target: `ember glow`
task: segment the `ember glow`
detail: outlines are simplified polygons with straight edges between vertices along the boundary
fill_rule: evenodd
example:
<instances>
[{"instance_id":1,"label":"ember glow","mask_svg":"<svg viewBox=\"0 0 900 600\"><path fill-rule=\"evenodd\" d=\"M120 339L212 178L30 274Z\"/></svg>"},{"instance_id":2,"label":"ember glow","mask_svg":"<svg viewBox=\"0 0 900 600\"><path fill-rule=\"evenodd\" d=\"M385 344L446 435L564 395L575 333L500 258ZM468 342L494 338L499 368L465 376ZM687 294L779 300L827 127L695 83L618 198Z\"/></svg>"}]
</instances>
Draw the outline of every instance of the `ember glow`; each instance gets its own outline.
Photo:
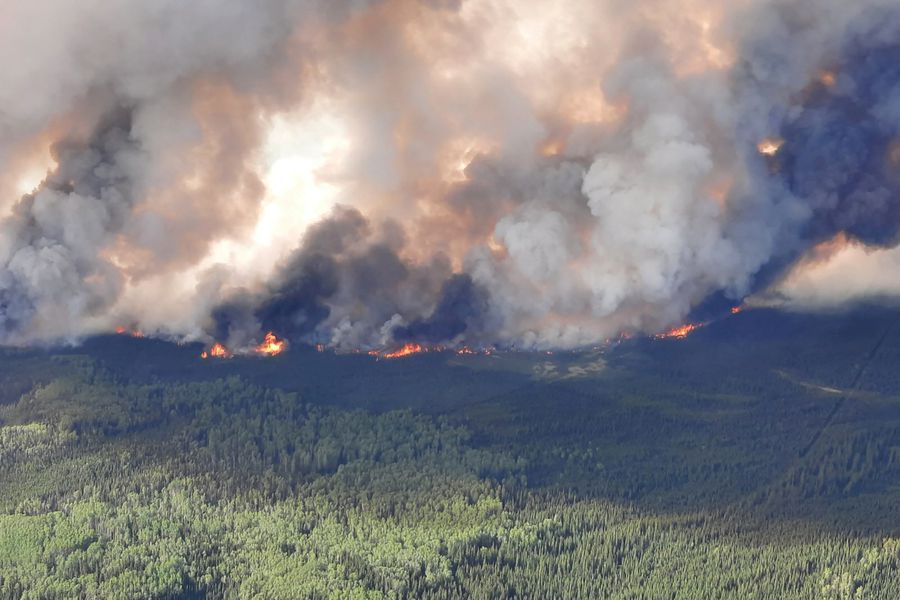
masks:
<instances>
[{"instance_id":1,"label":"ember glow","mask_svg":"<svg viewBox=\"0 0 900 600\"><path fill-rule=\"evenodd\" d=\"M836 85L837 81L837 77L835 73L831 71L826 70L822 71L819 77L819 82L823 85L830 88Z\"/></svg>"},{"instance_id":2,"label":"ember glow","mask_svg":"<svg viewBox=\"0 0 900 600\"><path fill-rule=\"evenodd\" d=\"M766 138L757 145L757 149L760 154L771 157L776 155L784 143L784 140L776 138Z\"/></svg>"},{"instance_id":3,"label":"ember glow","mask_svg":"<svg viewBox=\"0 0 900 600\"><path fill-rule=\"evenodd\" d=\"M131 329L124 327L120 326L115 329L116 335L129 335L135 338L141 338L145 337L144 333L138 329Z\"/></svg>"},{"instance_id":4,"label":"ember glow","mask_svg":"<svg viewBox=\"0 0 900 600\"><path fill-rule=\"evenodd\" d=\"M477 355L484 356L493 356L496 352L496 348L491 347L478 348L474 349L468 346L464 346L455 350L455 354L459 356L473 356Z\"/></svg>"},{"instance_id":5,"label":"ember glow","mask_svg":"<svg viewBox=\"0 0 900 600\"><path fill-rule=\"evenodd\" d=\"M278 338L274 332L268 332L263 342L254 349L257 354L268 356L274 356L283 352L286 348L286 341Z\"/></svg>"}]
</instances>

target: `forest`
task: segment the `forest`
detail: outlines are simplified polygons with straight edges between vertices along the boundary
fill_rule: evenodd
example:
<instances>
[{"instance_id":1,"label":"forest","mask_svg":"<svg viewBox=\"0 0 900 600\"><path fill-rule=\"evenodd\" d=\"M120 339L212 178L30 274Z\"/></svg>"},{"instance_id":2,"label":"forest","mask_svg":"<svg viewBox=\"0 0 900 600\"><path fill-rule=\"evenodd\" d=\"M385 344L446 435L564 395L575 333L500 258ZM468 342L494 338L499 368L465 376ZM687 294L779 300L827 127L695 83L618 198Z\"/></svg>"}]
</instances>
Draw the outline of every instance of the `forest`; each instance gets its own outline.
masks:
<instances>
[{"instance_id":1,"label":"forest","mask_svg":"<svg viewBox=\"0 0 900 600\"><path fill-rule=\"evenodd\" d=\"M390 361L297 348L272 359L200 360L199 347L121 336L102 336L76 348L0 350L0 599L134 598L461 599L893 599L900 598L900 331L897 311L865 309L846 315L797 315L751 310L700 330L683 340L636 339L569 353L500 352L467 356L442 351Z\"/></svg>"}]
</instances>

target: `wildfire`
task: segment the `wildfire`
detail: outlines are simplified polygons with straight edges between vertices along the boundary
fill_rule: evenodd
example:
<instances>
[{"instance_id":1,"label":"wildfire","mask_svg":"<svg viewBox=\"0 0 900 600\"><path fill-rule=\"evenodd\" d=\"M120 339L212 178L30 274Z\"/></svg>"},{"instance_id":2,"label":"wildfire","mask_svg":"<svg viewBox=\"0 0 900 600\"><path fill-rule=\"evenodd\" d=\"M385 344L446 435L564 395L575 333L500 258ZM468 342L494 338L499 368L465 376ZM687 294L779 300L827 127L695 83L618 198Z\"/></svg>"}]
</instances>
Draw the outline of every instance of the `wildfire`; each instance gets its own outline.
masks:
<instances>
[{"instance_id":1,"label":"wildfire","mask_svg":"<svg viewBox=\"0 0 900 600\"><path fill-rule=\"evenodd\" d=\"M145 337L142 331L138 329L129 329L121 326L116 328L115 333L119 335L129 335L136 338L141 338Z\"/></svg>"},{"instance_id":2,"label":"wildfire","mask_svg":"<svg viewBox=\"0 0 900 600\"><path fill-rule=\"evenodd\" d=\"M756 146L759 153L765 156L775 156L784 143L784 140L777 138L765 138Z\"/></svg>"},{"instance_id":3,"label":"wildfire","mask_svg":"<svg viewBox=\"0 0 900 600\"><path fill-rule=\"evenodd\" d=\"M664 333L655 336L656 339L684 339L694 331L704 326L706 323L689 323L670 330Z\"/></svg>"},{"instance_id":4,"label":"wildfire","mask_svg":"<svg viewBox=\"0 0 900 600\"><path fill-rule=\"evenodd\" d=\"M408 343L400 348L391 352L379 354L381 358L391 359L400 358L419 353L427 352L427 349L423 346L417 343Z\"/></svg>"},{"instance_id":5,"label":"wildfire","mask_svg":"<svg viewBox=\"0 0 900 600\"><path fill-rule=\"evenodd\" d=\"M231 358L233 355L225 346L220 343L216 342L208 351L204 351L201 355L201 359L214 358Z\"/></svg>"},{"instance_id":6,"label":"wildfire","mask_svg":"<svg viewBox=\"0 0 900 600\"><path fill-rule=\"evenodd\" d=\"M542 156L549 157L557 156L561 154L564 148L564 141L556 139L551 139L544 143L540 149Z\"/></svg>"},{"instance_id":7,"label":"wildfire","mask_svg":"<svg viewBox=\"0 0 900 600\"><path fill-rule=\"evenodd\" d=\"M492 356L497 350L492 347L478 349L474 349L468 346L463 346L454 350L450 349L443 345L424 345L417 343L407 343L401 347L391 351L385 350L371 350L366 353L378 359L392 359L401 358L416 354L434 352L440 353L449 351L459 356L472 356L477 355Z\"/></svg>"},{"instance_id":8,"label":"wildfire","mask_svg":"<svg viewBox=\"0 0 900 600\"><path fill-rule=\"evenodd\" d=\"M268 356L274 356L283 352L286 348L286 341L278 338L274 332L268 332L265 336L263 343L255 348L255 353Z\"/></svg>"},{"instance_id":9,"label":"wildfire","mask_svg":"<svg viewBox=\"0 0 900 600\"><path fill-rule=\"evenodd\" d=\"M731 308L731 314L734 315L741 313L745 309L741 306L736 306Z\"/></svg>"},{"instance_id":10,"label":"wildfire","mask_svg":"<svg viewBox=\"0 0 900 600\"><path fill-rule=\"evenodd\" d=\"M823 85L830 88L834 86L837 81L837 77L835 73L831 71L822 71L819 76L819 82Z\"/></svg>"},{"instance_id":11,"label":"wildfire","mask_svg":"<svg viewBox=\"0 0 900 600\"><path fill-rule=\"evenodd\" d=\"M401 347L392 351L382 350L371 350L366 353L378 359L392 359L405 357L415 354L428 352L433 350L440 351L445 348L439 346L433 347L427 347L417 343L407 343Z\"/></svg>"}]
</instances>

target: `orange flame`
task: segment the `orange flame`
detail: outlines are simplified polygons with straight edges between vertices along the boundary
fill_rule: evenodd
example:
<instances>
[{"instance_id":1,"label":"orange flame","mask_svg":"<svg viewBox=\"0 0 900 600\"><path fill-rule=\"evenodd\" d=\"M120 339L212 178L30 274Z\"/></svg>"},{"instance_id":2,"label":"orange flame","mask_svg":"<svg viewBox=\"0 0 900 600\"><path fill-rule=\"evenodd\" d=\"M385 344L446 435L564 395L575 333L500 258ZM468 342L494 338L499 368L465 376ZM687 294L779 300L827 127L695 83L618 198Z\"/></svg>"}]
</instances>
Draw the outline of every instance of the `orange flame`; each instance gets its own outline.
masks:
<instances>
[{"instance_id":1,"label":"orange flame","mask_svg":"<svg viewBox=\"0 0 900 600\"><path fill-rule=\"evenodd\" d=\"M741 313L745 309L741 306L736 306L731 308L731 314L734 315Z\"/></svg>"},{"instance_id":2,"label":"orange flame","mask_svg":"<svg viewBox=\"0 0 900 600\"><path fill-rule=\"evenodd\" d=\"M540 151L541 151L542 156L549 157L558 156L564 149L564 143L562 140L554 139L550 139L543 144Z\"/></svg>"},{"instance_id":3,"label":"orange flame","mask_svg":"<svg viewBox=\"0 0 900 600\"><path fill-rule=\"evenodd\" d=\"M286 349L286 340L281 340L272 332L268 332L265 336L264 342L255 348L255 352L262 355L273 356L280 354Z\"/></svg>"},{"instance_id":4,"label":"orange flame","mask_svg":"<svg viewBox=\"0 0 900 600\"><path fill-rule=\"evenodd\" d=\"M400 348L391 352L381 353L374 353L382 358L391 359L400 358L419 353L427 352L428 350L422 345L415 343L408 343Z\"/></svg>"},{"instance_id":5,"label":"orange flame","mask_svg":"<svg viewBox=\"0 0 900 600\"><path fill-rule=\"evenodd\" d=\"M119 335L129 335L136 338L143 338L144 334L141 330L137 329L129 329L125 327L120 327L115 328L115 333Z\"/></svg>"},{"instance_id":6,"label":"orange flame","mask_svg":"<svg viewBox=\"0 0 900 600\"><path fill-rule=\"evenodd\" d=\"M694 331L704 326L706 323L689 323L670 330L664 333L655 336L656 339L684 339Z\"/></svg>"},{"instance_id":7,"label":"orange flame","mask_svg":"<svg viewBox=\"0 0 900 600\"><path fill-rule=\"evenodd\" d=\"M210 348L209 352L205 351L201 354L201 358L206 359L211 357L216 358L231 358L233 355L225 346L217 342Z\"/></svg>"},{"instance_id":8,"label":"orange flame","mask_svg":"<svg viewBox=\"0 0 900 600\"><path fill-rule=\"evenodd\" d=\"M771 157L776 155L781 147L784 143L784 140L779 138L766 138L757 144L757 149L760 154Z\"/></svg>"}]
</instances>

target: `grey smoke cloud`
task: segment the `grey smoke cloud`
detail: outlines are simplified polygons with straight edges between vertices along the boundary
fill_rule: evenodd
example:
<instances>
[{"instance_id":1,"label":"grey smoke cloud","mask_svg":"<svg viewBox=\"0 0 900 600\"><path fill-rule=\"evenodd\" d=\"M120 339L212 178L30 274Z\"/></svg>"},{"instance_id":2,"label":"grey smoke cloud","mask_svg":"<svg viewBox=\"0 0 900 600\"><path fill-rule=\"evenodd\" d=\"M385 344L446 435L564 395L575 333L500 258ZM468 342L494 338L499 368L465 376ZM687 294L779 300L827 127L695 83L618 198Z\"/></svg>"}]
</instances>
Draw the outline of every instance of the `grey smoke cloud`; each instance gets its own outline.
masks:
<instances>
[{"instance_id":1,"label":"grey smoke cloud","mask_svg":"<svg viewBox=\"0 0 900 600\"><path fill-rule=\"evenodd\" d=\"M819 244L840 235L864 245L894 247L900 224L900 9L884 0L747 0L727 4L703 0L657 0L647 3L530 0L331 2L308 0L143 3L125 0L61 9L44 1L14 2L0 31L0 166L21 164L20 153L50 135L57 163L34 194L3 203L14 206L0 229L0 338L23 343L81 336L125 318L151 331L225 341L236 348L249 347L270 329L296 342L319 342L345 350L406 342L564 348L590 344L625 330L653 332L678 323L713 297L732 304L777 283ZM337 189L338 207L266 255L256 229L268 196L261 156L275 115L326 112L342 124L347 148L313 176ZM218 262L222 242L266 258L267 280ZM168 278L183 285L171 303L190 301L189 318L159 323ZM30 39L45 39L38 53L19 54ZM779 140L768 156L756 148L766 138ZM134 299L140 285L156 291L150 300Z\"/></svg>"},{"instance_id":2,"label":"grey smoke cloud","mask_svg":"<svg viewBox=\"0 0 900 600\"><path fill-rule=\"evenodd\" d=\"M249 347L262 331L272 330L292 340L325 343L344 351L391 344L397 328L407 331L406 337L453 338L466 328L465 319L478 316L466 314L461 305L472 293L471 282L452 285L442 284L451 275L448 261L439 254L423 265L406 264L398 255L404 244L402 229L396 223L388 222L376 227L355 209L338 205L331 215L308 230L301 247L280 267L277 275L262 291L240 291L213 310L210 328L213 336L238 349ZM440 291L448 299L430 319L406 324L404 315L422 314ZM439 336L428 335L432 330L439 330Z\"/></svg>"},{"instance_id":3,"label":"grey smoke cloud","mask_svg":"<svg viewBox=\"0 0 900 600\"><path fill-rule=\"evenodd\" d=\"M122 285L121 276L116 267L101 255L101 251L124 226L136 197L133 173L140 169L141 151L131 137L131 114L126 108L104 118L88 140L65 139L53 145L53 153L58 165L35 194L26 196L16 205L14 214L3 224L0 234L3 244L0 254L0 285L5 299L0 306L0 335L13 339L34 321L56 323L77 320L87 314L104 310Z\"/></svg>"},{"instance_id":4,"label":"grey smoke cloud","mask_svg":"<svg viewBox=\"0 0 900 600\"><path fill-rule=\"evenodd\" d=\"M80 335L102 325L103 313L118 301L126 285L197 263L216 240L245 232L255 221L264 188L255 169L254 156L262 140L265 115L300 100L304 57L295 50L308 28L332 26L369 5L365 2L320 2L316 0L276 0L262 5L244 0L150 3L128 0L61 5L55 2L15 0L5 4L0 37L0 169L16 162L14 154L27 140L61 129L64 137L52 145L55 166L33 195L0 204L12 207L0 234L0 271L2 338L7 341L50 340ZM127 113L127 124L110 129L112 121ZM141 321L141 306L136 306L133 319Z\"/></svg>"}]
</instances>

